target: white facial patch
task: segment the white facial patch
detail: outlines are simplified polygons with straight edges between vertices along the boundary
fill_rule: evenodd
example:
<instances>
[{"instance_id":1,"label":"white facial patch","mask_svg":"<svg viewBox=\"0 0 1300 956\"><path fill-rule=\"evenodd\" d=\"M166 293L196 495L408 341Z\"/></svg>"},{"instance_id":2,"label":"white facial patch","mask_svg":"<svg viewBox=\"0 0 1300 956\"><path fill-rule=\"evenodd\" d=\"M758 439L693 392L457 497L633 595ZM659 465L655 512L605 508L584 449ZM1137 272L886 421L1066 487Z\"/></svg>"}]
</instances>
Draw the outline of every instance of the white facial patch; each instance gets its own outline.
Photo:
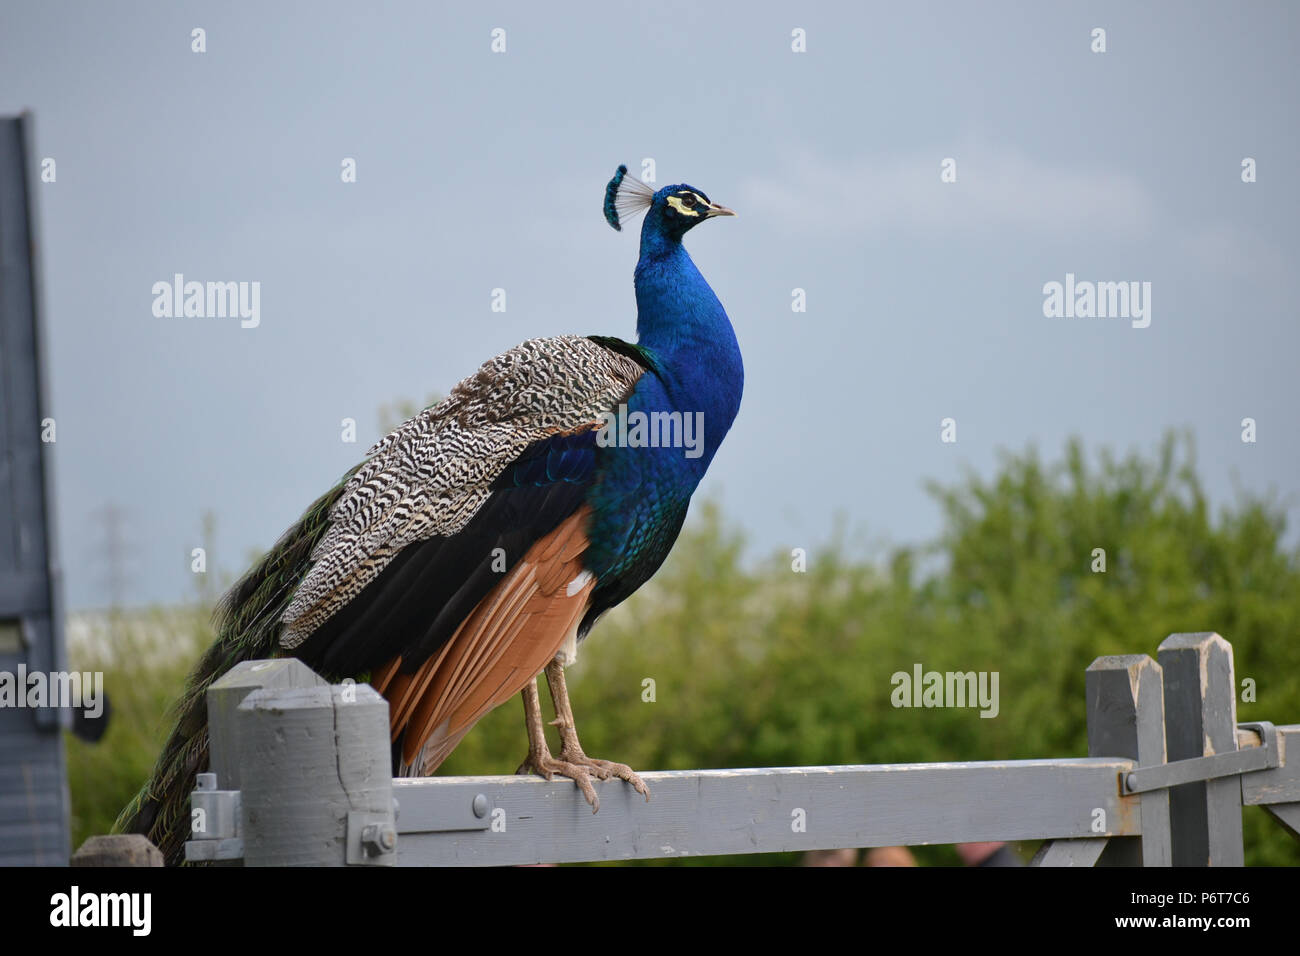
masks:
<instances>
[{"instance_id":1,"label":"white facial patch","mask_svg":"<svg viewBox=\"0 0 1300 956\"><path fill-rule=\"evenodd\" d=\"M697 209L688 209L678 196L670 196L666 198L667 203L682 215L695 216L699 216L698 206L706 205L696 194L697 204Z\"/></svg>"}]
</instances>

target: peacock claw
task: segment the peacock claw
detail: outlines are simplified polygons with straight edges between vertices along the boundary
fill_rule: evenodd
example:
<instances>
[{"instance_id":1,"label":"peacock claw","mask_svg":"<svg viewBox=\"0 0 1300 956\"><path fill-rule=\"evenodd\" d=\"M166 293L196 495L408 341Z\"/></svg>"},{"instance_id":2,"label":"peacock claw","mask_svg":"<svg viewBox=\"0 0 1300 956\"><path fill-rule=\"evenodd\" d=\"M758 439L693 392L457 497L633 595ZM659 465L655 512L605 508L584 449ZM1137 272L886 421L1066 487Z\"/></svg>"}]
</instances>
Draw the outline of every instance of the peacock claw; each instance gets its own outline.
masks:
<instances>
[{"instance_id":1,"label":"peacock claw","mask_svg":"<svg viewBox=\"0 0 1300 956\"><path fill-rule=\"evenodd\" d=\"M591 806L593 814L599 811L600 802L592 782L592 776L602 781L615 777L628 783L649 802L649 789L639 775L625 764L589 757L579 749L576 753L563 749L557 759L544 749L541 753L531 752L518 769L518 774L535 773L550 781L556 774L573 780Z\"/></svg>"},{"instance_id":2,"label":"peacock claw","mask_svg":"<svg viewBox=\"0 0 1300 956\"><path fill-rule=\"evenodd\" d=\"M526 684L522 692L529 740L529 753L518 769L517 774L535 773L550 781L557 774L572 779L582 792L594 813L598 812L600 803L591 780L592 776L603 781L615 776L628 783L649 802L649 789L641 778L628 765L588 757L580 745L565 682L562 665L558 658L547 665L546 674L558 716L549 724L559 729L562 745L558 759L551 754L546 738L535 679Z\"/></svg>"}]
</instances>

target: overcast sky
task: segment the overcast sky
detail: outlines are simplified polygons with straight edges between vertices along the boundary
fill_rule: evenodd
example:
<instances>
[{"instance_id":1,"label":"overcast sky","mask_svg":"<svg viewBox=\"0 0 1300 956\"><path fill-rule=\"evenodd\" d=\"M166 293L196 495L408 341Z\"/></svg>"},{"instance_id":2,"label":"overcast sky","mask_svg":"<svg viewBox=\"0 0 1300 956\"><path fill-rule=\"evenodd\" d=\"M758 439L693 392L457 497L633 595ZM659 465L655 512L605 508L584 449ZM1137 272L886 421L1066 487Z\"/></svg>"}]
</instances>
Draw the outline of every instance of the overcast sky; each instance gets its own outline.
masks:
<instances>
[{"instance_id":1,"label":"overcast sky","mask_svg":"<svg viewBox=\"0 0 1300 956\"><path fill-rule=\"evenodd\" d=\"M1202 476L1216 503L1232 502L1236 488L1282 495L1298 518L1297 317L1298 7L1294 4L653 4L85 3L4 1L0 8L0 112L35 111L37 156L54 159L57 180L38 187L59 527L69 606L107 603L101 510L111 502L126 514L127 604L191 597L190 557L205 509L219 520L214 566L236 573L379 438L379 406L446 391L488 357L527 338L565 333L634 335L636 231L611 232L598 208L615 165L653 159L658 185L684 180L740 214L693 230L686 245L732 317L746 361L742 412L704 484L760 549L815 547L846 521L865 541L923 542L939 531L939 513L921 483L994 472L998 450L1037 446L1054 460L1071 434L1089 446L1152 451L1170 426L1194 431ZM179 272L188 280L260 282L260 319L156 317L152 287ZM1045 317L1045 283L1149 282L1148 319ZM1241 442L1244 417L1257 420L1258 442ZM940 441L944 417L957 421L956 444ZM343 418L358 421L356 443L341 440ZM792 312L792 289L805 289L806 312ZM506 312L491 311L495 288L506 289ZM346 158L356 160L356 183L341 181ZM194 28L205 30L206 53L192 51ZM955 160L956 182L941 181L946 158ZM1248 156L1258 181L1241 181Z\"/></svg>"}]
</instances>

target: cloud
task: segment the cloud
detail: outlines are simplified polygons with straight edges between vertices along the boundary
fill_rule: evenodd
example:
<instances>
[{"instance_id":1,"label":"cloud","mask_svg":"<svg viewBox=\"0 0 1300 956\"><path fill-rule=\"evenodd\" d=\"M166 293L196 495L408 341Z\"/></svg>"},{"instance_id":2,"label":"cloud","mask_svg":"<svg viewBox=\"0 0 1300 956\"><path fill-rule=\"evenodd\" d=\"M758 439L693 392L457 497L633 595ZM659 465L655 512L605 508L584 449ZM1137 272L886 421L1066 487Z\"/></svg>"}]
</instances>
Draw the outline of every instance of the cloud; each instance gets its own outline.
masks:
<instances>
[{"instance_id":1,"label":"cloud","mask_svg":"<svg viewBox=\"0 0 1300 956\"><path fill-rule=\"evenodd\" d=\"M1246 278L1264 275L1283 275L1287 270L1287 259L1278 248L1260 237L1231 224L1215 223L1199 227L1180 236L1177 243L1178 253L1194 266L1233 278Z\"/></svg>"},{"instance_id":2,"label":"cloud","mask_svg":"<svg viewBox=\"0 0 1300 956\"><path fill-rule=\"evenodd\" d=\"M1150 235L1155 217L1153 199L1135 176L1124 172L1082 169L1036 161L1013 149L972 145L951 153L956 162L957 182L940 182L941 154L929 153L898 157L877 156L837 162L806 152L796 154L784 169L747 178L742 184L747 208L761 210L796 230L821 233L909 234L924 237L981 234L992 228L1013 228L1028 234L1051 236L1086 234L1092 237L1135 239Z\"/></svg>"}]
</instances>

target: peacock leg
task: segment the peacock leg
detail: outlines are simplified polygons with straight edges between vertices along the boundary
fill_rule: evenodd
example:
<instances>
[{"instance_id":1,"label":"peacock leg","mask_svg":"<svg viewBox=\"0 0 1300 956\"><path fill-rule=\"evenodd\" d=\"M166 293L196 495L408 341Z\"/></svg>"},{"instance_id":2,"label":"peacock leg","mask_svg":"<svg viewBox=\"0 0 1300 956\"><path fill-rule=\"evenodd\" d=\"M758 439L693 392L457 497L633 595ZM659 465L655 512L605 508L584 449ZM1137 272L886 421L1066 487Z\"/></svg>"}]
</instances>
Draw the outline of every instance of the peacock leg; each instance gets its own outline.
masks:
<instances>
[{"instance_id":1,"label":"peacock leg","mask_svg":"<svg viewBox=\"0 0 1300 956\"><path fill-rule=\"evenodd\" d=\"M599 809L599 801L587 771L581 767L555 758L551 753L546 739L536 678L532 678L522 691L529 742L529 753L515 773L520 774L534 773L549 781L558 773L574 780L595 812Z\"/></svg>"},{"instance_id":2,"label":"peacock leg","mask_svg":"<svg viewBox=\"0 0 1300 956\"><path fill-rule=\"evenodd\" d=\"M562 746L560 760L586 768L599 779L604 780L612 776L624 780L649 801L649 789L640 776L625 764L588 757L581 747L567 690L563 665L557 657L549 663L545 670L556 711L556 719L551 723L560 730Z\"/></svg>"},{"instance_id":3,"label":"peacock leg","mask_svg":"<svg viewBox=\"0 0 1300 956\"><path fill-rule=\"evenodd\" d=\"M516 773L535 773L550 781L555 774L572 778L596 813L599 809L599 800L591 780L592 775L602 780L614 775L628 782L649 801L649 791L641 778L625 765L587 757L579 744L564 681L562 668L556 660L545 670L556 708L558 718L551 723L560 728L563 749L558 759L551 754L546 740L538 690L535 678L527 684L522 693L529 740L529 754Z\"/></svg>"}]
</instances>

